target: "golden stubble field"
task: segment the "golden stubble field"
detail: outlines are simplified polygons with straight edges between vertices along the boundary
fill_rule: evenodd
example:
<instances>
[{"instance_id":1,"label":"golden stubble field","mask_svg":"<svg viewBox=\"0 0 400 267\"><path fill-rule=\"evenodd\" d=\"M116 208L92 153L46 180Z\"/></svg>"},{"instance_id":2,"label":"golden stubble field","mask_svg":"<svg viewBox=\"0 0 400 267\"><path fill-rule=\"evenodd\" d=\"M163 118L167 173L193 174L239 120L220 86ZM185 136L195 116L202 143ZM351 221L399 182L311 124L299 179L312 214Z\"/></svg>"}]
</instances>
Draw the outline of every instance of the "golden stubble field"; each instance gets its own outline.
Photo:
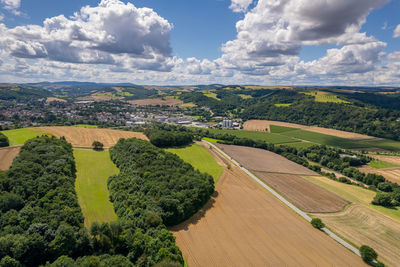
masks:
<instances>
[{"instance_id":1,"label":"golden stubble field","mask_svg":"<svg viewBox=\"0 0 400 267\"><path fill-rule=\"evenodd\" d=\"M158 98L154 99L148 99L136 100L128 101L129 103L133 105L144 106L158 106L156 105L163 106L178 106L184 103L183 102L183 101L175 99L165 99Z\"/></svg>"},{"instance_id":2,"label":"golden stubble field","mask_svg":"<svg viewBox=\"0 0 400 267\"><path fill-rule=\"evenodd\" d=\"M0 170L8 170L10 167L14 158L18 155L21 148L21 146L12 146L14 147L10 147L0 148Z\"/></svg>"},{"instance_id":3,"label":"golden stubble field","mask_svg":"<svg viewBox=\"0 0 400 267\"><path fill-rule=\"evenodd\" d=\"M225 168L224 173L217 185L215 195L201 211L187 221L171 229L182 252L189 266L267 266L318 266L366 266L360 258L323 233L317 230L274 197L249 177L236 166L229 169Z\"/></svg>"},{"instance_id":4,"label":"golden stubble field","mask_svg":"<svg viewBox=\"0 0 400 267\"><path fill-rule=\"evenodd\" d=\"M270 132L270 125L273 125L294 128L314 132L338 137L355 140L365 140L375 138L369 136L355 133L342 131L333 129L319 127L313 126L308 126L292 123L264 120L250 120L245 122L243 126L245 130L256 131L266 131Z\"/></svg>"},{"instance_id":5,"label":"golden stubble field","mask_svg":"<svg viewBox=\"0 0 400 267\"><path fill-rule=\"evenodd\" d=\"M117 143L120 138L131 138L136 137L145 140L149 139L142 133L109 129L95 128L72 127L66 126L51 126L49 127L40 127L38 128L57 137L61 137L64 136L68 142L72 144L72 146L77 147L92 147L93 141L98 141L104 144L104 148L109 148L113 146Z\"/></svg>"}]
</instances>

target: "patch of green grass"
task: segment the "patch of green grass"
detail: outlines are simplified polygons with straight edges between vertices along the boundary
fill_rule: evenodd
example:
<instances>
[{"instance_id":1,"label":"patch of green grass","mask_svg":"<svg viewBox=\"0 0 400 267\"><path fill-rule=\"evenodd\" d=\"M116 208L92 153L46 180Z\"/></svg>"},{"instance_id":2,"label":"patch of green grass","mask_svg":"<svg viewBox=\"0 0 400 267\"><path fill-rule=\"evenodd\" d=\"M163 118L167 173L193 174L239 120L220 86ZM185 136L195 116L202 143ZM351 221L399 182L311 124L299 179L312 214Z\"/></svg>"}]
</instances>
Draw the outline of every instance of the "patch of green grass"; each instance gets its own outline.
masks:
<instances>
[{"instance_id":1,"label":"patch of green grass","mask_svg":"<svg viewBox=\"0 0 400 267\"><path fill-rule=\"evenodd\" d=\"M289 104L273 104L277 107L287 107L291 106L290 102Z\"/></svg>"},{"instance_id":2,"label":"patch of green grass","mask_svg":"<svg viewBox=\"0 0 400 267\"><path fill-rule=\"evenodd\" d=\"M285 132L297 130L296 128L284 127L285 126L270 125L270 129L271 133L283 133Z\"/></svg>"},{"instance_id":3,"label":"patch of green grass","mask_svg":"<svg viewBox=\"0 0 400 267\"><path fill-rule=\"evenodd\" d=\"M240 138L247 138L255 140L261 140L274 144L281 144L290 143L301 142L299 141L294 138L278 134L272 133L262 132L252 131L240 130L218 129L208 129L210 133L221 134L227 134L234 135Z\"/></svg>"},{"instance_id":4,"label":"patch of green grass","mask_svg":"<svg viewBox=\"0 0 400 267\"><path fill-rule=\"evenodd\" d=\"M312 146L317 145L317 144L310 142L296 142L294 143L286 143L281 145L283 145L292 147L297 148L308 148Z\"/></svg>"},{"instance_id":5,"label":"patch of green grass","mask_svg":"<svg viewBox=\"0 0 400 267\"><path fill-rule=\"evenodd\" d=\"M368 165L371 167L378 169L389 168L393 167L397 167L399 166L388 162L387 162L375 159L376 160L371 161Z\"/></svg>"},{"instance_id":6,"label":"patch of green grass","mask_svg":"<svg viewBox=\"0 0 400 267\"><path fill-rule=\"evenodd\" d=\"M206 96L217 100L219 101L222 99L217 98L217 94L212 92L206 91L201 92Z\"/></svg>"},{"instance_id":7,"label":"patch of green grass","mask_svg":"<svg viewBox=\"0 0 400 267\"><path fill-rule=\"evenodd\" d=\"M20 145L24 144L27 140L43 135L51 135L47 133L46 133L40 129L36 128L21 128L23 129L18 129L2 131L2 133L8 137L10 144L10 146Z\"/></svg>"},{"instance_id":8,"label":"patch of green grass","mask_svg":"<svg viewBox=\"0 0 400 267\"><path fill-rule=\"evenodd\" d=\"M314 91L312 92L308 92L304 94L309 95L310 95L315 97L315 101L317 102L321 102L328 103L328 102L335 103L351 103L349 102L341 99L336 95L328 92L318 91Z\"/></svg>"},{"instance_id":9,"label":"patch of green grass","mask_svg":"<svg viewBox=\"0 0 400 267\"><path fill-rule=\"evenodd\" d=\"M239 96L243 99L246 99L253 98L251 95L239 94L237 95Z\"/></svg>"},{"instance_id":10,"label":"patch of green grass","mask_svg":"<svg viewBox=\"0 0 400 267\"><path fill-rule=\"evenodd\" d=\"M365 140L360 143L364 144L367 147L373 147L380 148L382 149L391 151L398 152L400 151L400 142L398 141L391 140L387 139L373 139L371 140Z\"/></svg>"},{"instance_id":11,"label":"patch of green grass","mask_svg":"<svg viewBox=\"0 0 400 267\"><path fill-rule=\"evenodd\" d=\"M202 138L202 139L209 142L214 143L216 143L220 140L217 139L205 137Z\"/></svg>"},{"instance_id":12,"label":"patch of green grass","mask_svg":"<svg viewBox=\"0 0 400 267\"><path fill-rule=\"evenodd\" d=\"M318 133L302 130L295 130L291 131L281 132L281 134L290 137L292 137L307 141L312 142L319 144L331 146L338 147L346 149L357 148L368 148L369 146L368 145L363 143L363 142L337 137L329 135Z\"/></svg>"},{"instance_id":13,"label":"patch of green grass","mask_svg":"<svg viewBox=\"0 0 400 267\"><path fill-rule=\"evenodd\" d=\"M75 127L90 128L98 128L98 126L96 125L80 124L76 124L78 125L74 125Z\"/></svg>"},{"instance_id":14,"label":"patch of green grass","mask_svg":"<svg viewBox=\"0 0 400 267\"><path fill-rule=\"evenodd\" d=\"M178 155L182 159L190 164L201 172L209 173L213 177L216 184L223 172L223 168L218 164L210 153L203 147L197 144L192 145L187 147L181 148L170 148L165 150L172 153Z\"/></svg>"},{"instance_id":15,"label":"patch of green grass","mask_svg":"<svg viewBox=\"0 0 400 267\"><path fill-rule=\"evenodd\" d=\"M375 210L396 220L400 220L400 207L391 208L387 208L371 204L372 199L375 197L375 192L358 186L350 185L335 181L325 177L319 176L301 176L311 182L328 190L349 201L353 203L361 204L371 208Z\"/></svg>"},{"instance_id":16,"label":"patch of green grass","mask_svg":"<svg viewBox=\"0 0 400 267\"><path fill-rule=\"evenodd\" d=\"M107 186L107 181L110 176L118 174L119 170L112 162L109 155L109 151L97 151L85 149L74 149L74 155L76 163L77 175L75 187L81 209L85 218L85 226L88 227L94 222L109 222L117 219L113 205L109 199L109 192Z\"/></svg>"},{"instance_id":17,"label":"patch of green grass","mask_svg":"<svg viewBox=\"0 0 400 267\"><path fill-rule=\"evenodd\" d=\"M179 107L184 108L192 108L197 106L195 103L189 102L190 103L186 103L179 105Z\"/></svg>"}]
</instances>

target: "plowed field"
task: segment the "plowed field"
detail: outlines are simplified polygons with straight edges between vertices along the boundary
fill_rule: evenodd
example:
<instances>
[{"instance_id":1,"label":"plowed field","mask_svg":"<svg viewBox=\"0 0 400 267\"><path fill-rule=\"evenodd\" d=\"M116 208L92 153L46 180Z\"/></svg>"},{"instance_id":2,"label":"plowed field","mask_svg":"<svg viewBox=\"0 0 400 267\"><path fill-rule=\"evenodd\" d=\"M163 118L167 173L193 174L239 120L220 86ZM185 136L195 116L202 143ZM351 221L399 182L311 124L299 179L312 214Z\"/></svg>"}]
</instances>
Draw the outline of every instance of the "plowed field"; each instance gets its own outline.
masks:
<instances>
[{"instance_id":1,"label":"plowed field","mask_svg":"<svg viewBox=\"0 0 400 267\"><path fill-rule=\"evenodd\" d=\"M329 191L316 185L297 175L287 174L280 174L260 172L254 172L254 174L264 182L272 187L292 203L302 210L308 212L336 212L342 210L349 202Z\"/></svg>"},{"instance_id":2,"label":"plowed field","mask_svg":"<svg viewBox=\"0 0 400 267\"><path fill-rule=\"evenodd\" d=\"M93 141L98 141L104 144L104 148L109 148L116 144L120 138L130 138L134 137L146 140L148 140L146 136L142 133L133 132L116 130L109 129L95 128L70 127L62 126L55 126L53 127L40 127L43 131L49 133L58 137L64 136L68 142L69 142L75 147L92 147Z\"/></svg>"}]
</instances>

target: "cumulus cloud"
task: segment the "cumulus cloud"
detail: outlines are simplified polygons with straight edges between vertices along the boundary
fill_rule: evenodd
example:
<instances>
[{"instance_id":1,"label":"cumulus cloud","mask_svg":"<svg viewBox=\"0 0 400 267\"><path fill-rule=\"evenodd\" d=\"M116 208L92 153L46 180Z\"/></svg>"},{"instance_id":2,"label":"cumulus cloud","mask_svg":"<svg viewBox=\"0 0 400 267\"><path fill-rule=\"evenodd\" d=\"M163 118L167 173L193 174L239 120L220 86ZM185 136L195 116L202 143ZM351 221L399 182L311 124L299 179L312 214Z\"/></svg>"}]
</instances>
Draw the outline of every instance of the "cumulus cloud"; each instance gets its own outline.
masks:
<instances>
[{"instance_id":1,"label":"cumulus cloud","mask_svg":"<svg viewBox=\"0 0 400 267\"><path fill-rule=\"evenodd\" d=\"M11 12L16 15L20 15L20 11L17 9L19 9L21 4L21 0L1 0L2 5L3 3L4 9L5 9Z\"/></svg>"},{"instance_id":2,"label":"cumulus cloud","mask_svg":"<svg viewBox=\"0 0 400 267\"><path fill-rule=\"evenodd\" d=\"M395 29L393 33L393 37L395 38L399 38L400 36L400 23Z\"/></svg>"},{"instance_id":3,"label":"cumulus cloud","mask_svg":"<svg viewBox=\"0 0 400 267\"><path fill-rule=\"evenodd\" d=\"M42 26L35 25L21 26L9 29L3 25L0 26L0 45L14 57L23 58L44 58L57 61L76 63L107 64L117 64L119 59L127 57L140 65L130 67L139 68L163 68L162 61L171 56L170 38L171 24L150 8L137 8L131 3L125 4L118 0L102 0L97 7L86 6L69 18L62 15L46 19Z\"/></svg>"},{"instance_id":4,"label":"cumulus cloud","mask_svg":"<svg viewBox=\"0 0 400 267\"><path fill-rule=\"evenodd\" d=\"M233 0L231 1L230 10L231 8L233 12L243 12L247 11L248 7L252 4L253 0Z\"/></svg>"}]
</instances>

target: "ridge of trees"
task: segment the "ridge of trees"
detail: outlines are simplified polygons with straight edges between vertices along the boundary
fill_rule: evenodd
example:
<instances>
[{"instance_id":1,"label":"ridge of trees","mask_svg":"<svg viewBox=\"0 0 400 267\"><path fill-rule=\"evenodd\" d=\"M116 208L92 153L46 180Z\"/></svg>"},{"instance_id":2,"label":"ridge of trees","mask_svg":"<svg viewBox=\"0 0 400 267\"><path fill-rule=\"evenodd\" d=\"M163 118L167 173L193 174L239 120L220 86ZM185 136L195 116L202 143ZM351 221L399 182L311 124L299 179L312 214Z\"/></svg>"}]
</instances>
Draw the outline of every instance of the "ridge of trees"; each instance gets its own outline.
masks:
<instances>
[{"instance_id":1,"label":"ridge of trees","mask_svg":"<svg viewBox=\"0 0 400 267\"><path fill-rule=\"evenodd\" d=\"M156 146L161 148L172 147L176 147L185 146L191 144L193 141L193 135L190 133L186 132L172 131L168 131L157 129L146 129L144 132L145 134L149 139L152 144Z\"/></svg>"},{"instance_id":2,"label":"ridge of trees","mask_svg":"<svg viewBox=\"0 0 400 267\"><path fill-rule=\"evenodd\" d=\"M0 147L5 147L9 146L9 139L4 134L0 132Z\"/></svg>"}]
</instances>

